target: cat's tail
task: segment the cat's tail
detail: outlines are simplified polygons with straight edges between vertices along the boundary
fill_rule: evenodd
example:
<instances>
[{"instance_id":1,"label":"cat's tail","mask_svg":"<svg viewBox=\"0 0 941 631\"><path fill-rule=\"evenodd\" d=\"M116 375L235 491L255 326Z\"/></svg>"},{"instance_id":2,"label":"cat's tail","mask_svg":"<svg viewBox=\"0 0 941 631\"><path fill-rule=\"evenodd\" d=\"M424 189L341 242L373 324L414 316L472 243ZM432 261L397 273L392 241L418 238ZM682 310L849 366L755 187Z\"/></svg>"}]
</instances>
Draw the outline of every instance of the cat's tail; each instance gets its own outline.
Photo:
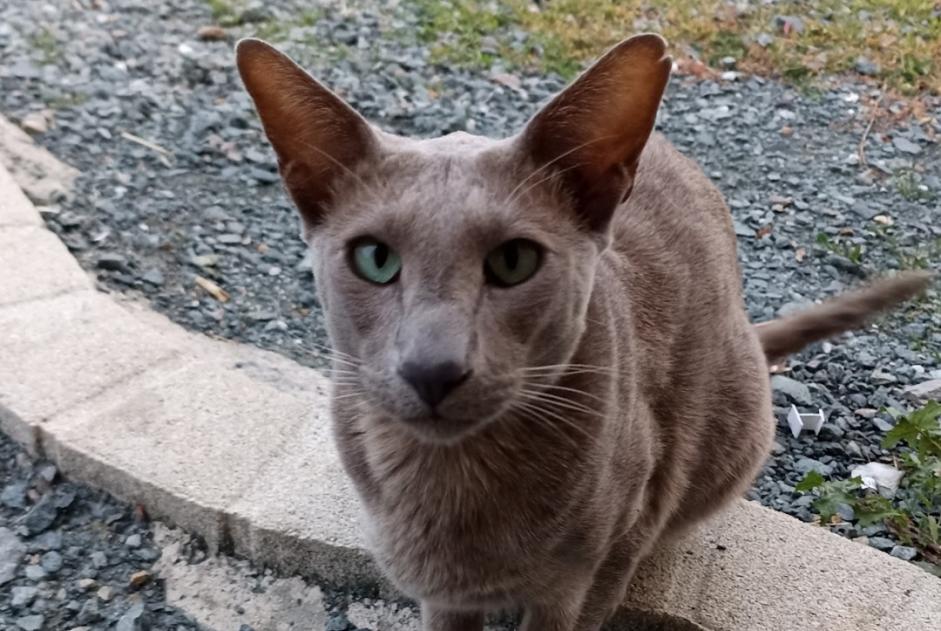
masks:
<instances>
[{"instance_id":1,"label":"cat's tail","mask_svg":"<svg viewBox=\"0 0 941 631\"><path fill-rule=\"evenodd\" d=\"M935 276L932 272L920 271L909 271L878 280L866 287L843 294L803 311L774 320L756 324L755 329L770 364L774 363L812 343L866 325L874 316L922 293L929 285Z\"/></svg>"}]
</instances>

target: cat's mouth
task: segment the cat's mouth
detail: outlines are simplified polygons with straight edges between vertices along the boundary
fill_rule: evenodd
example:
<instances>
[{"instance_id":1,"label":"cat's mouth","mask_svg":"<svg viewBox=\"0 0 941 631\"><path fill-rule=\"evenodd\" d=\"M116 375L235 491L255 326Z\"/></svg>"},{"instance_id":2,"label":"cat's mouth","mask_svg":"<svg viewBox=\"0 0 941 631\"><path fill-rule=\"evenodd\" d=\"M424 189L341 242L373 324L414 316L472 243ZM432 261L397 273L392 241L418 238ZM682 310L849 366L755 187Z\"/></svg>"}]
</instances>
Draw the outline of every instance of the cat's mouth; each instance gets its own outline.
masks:
<instances>
[{"instance_id":1,"label":"cat's mouth","mask_svg":"<svg viewBox=\"0 0 941 631\"><path fill-rule=\"evenodd\" d=\"M491 418L464 418L446 415L436 409L420 416L401 418L402 422L421 440L429 443L450 445L458 442L477 431L487 424Z\"/></svg>"}]
</instances>

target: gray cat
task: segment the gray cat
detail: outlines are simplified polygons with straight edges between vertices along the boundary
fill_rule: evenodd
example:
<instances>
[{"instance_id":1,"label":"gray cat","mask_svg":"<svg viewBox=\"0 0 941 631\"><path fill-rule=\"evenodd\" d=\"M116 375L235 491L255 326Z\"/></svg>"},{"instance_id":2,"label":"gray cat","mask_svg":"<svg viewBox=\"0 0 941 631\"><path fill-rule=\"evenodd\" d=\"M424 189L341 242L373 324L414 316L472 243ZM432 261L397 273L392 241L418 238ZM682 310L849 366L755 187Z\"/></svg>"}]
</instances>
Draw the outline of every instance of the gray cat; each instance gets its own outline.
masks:
<instances>
[{"instance_id":1,"label":"gray cat","mask_svg":"<svg viewBox=\"0 0 941 631\"><path fill-rule=\"evenodd\" d=\"M622 600L636 566L663 538L677 535L743 493L767 456L774 430L766 365L810 342L865 323L871 315L919 293L930 282L927 274L899 275L787 319L753 326L743 307L732 220L720 194L696 166L651 129L672 66L661 37L641 34L617 45L537 114L519 135L501 141L457 133L431 140L411 140L379 131L286 57L257 39L241 41L236 49L239 69L278 157L284 183L300 212L334 351L333 423L339 450L371 519L370 535L376 560L396 585L421 601L427 631L481 631L485 611L522 606L526 631L596 631Z\"/></svg>"}]
</instances>

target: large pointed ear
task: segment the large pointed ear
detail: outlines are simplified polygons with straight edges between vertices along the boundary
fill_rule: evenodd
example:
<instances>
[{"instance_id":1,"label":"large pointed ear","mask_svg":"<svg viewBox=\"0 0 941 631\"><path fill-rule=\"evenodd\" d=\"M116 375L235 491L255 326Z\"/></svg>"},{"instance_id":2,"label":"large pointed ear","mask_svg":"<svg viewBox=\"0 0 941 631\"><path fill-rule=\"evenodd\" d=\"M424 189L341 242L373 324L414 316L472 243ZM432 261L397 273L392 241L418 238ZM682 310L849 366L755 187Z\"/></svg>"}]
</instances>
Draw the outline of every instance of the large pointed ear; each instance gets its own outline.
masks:
<instances>
[{"instance_id":1,"label":"large pointed ear","mask_svg":"<svg viewBox=\"0 0 941 631\"><path fill-rule=\"evenodd\" d=\"M538 113L528 124L521 137L521 148L538 168L554 169L561 179L564 188L572 197L581 222L593 231L605 231L615 209L630 194L640 156L654 126L657 112L672 66L672 59L666 55L666 42L658 35L644 34L629 38L614 47Z\"/></svg>"},{"instance_id":2,"label":"large pointed ear","mask_svg":"<svg viewBox=\"0 0 941 631\"><path fill-rule=\"evenodd\" d=\"M334 195L339 182L346 176L355 177L353 171L358 163L372 156L377 151L377 139L366 121L355 111L327 88L315 80L286 56L261 40L243 39L236 46L237 66L244 83L255 104L266 134L276 153L282 178L302 216L306 232L320 222Z\"/></svg>"}]
</instances>

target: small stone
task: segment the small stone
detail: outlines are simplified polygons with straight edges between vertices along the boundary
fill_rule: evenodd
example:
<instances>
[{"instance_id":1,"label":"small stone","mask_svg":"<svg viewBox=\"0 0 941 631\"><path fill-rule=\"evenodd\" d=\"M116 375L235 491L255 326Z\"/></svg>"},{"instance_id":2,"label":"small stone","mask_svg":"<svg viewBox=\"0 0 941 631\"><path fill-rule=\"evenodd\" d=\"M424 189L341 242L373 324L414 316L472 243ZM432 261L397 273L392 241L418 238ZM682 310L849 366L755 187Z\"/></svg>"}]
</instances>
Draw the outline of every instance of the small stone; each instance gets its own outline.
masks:
<instances>
[{"instance_id":1,"label":"small stone","mask_svg":"<svg viewBox=\"0 0 941 631\"><path fill-rule=\"evenodd\" d=\"M259 310L248 313L246 317L250 320L257 322L265 322L276 319L278 314L273 311Z\"/></svg>"},{"instance_id":2,"label":"small stone","mask_svg":"<svg viewBox=\"0 0 941 631\"><path fill-rule=\"evenodd\" d=\"M921 146L904 137L896 136L893 140L893 144L898 151L912 155L919 155L922 151Z\"/></svg>"},{"instance_id":3,"label":"small stone","mask_svg":"<svg viewBox=\"0 0 941 631\"><path fill-rule=\"evenodd\" d=\"M868 542L870 546L880 550L890 550L897 545L894 542L886 537L876 536L869 537Z\"/></svg>"},{"instance_id":4,"label":"small stone","mask_svg":"<svg viewBox=\"0 0 941 631\"><path fill-rule=\"evenodd\" d=\"M517 75L506 73L497 73L492 76L492 79L496 82L512 89L519 89L521 86L521 80Z\"/></svg>"},{"instance_id":5,"label":"small stone","mask_svg":"<svg viewBox=\"0 0 941 631\"><path fill-rule=\"evenodd\" d=\"M877 385L885 385L898 382L895 376L887 372L877 369L871 373L870 378L873 383Z\"/></svg>"},{"instance_id":6,"label":"small stone","mask_svg":"<svg viewBox=\"0 0 941 631\"><path fill-rule=\"evenodd\" d=\"M910 401L916 404L922 404L930 400L941 400L941 379L934 379L904 388L904 396Z\"/></svg>"},{"instance_id":7,"label":"small stone","mask_svg":"<svg viewBox=\"0 0 941 631\"><path fill-rule=\"evenodd\" d=\"M279 181L279 176L277 173L256 167L249 169L248 175L258 182L264 184L273 184Z\"/></svg>"},{"instance_id":8,"label":"small stone","mask_svg":"<svg viewBox=\"0 0 941 631\"><path fill-rule=\"evenodd\" d=\"M103 552L99 551L95 551L90 556L92 563L95 568L101 568L105 567L108 563L107 557Z\"/></svg>"},{"instance_id":9,"label":"small stone","mask_svg":"<svg viewBox=\"0 0 941 631\"><path fill-rule=\"evenodd\" d=\"M159 286L163 285L165 279L163 273L158 269L154 268L147 271L140 277L143 281L155 286Z\"/></svg>"},{"instance_id":10,"label":"small stone","mask_svg":"<svg viewBox=\"0 0 941 631\"><path fill-rule=\"evenodd\" d=\"M26 507L26 492L28 485L26 481L17 481L6 485L0 495L0 503L10 508L22 509Z\"/></svg>"},{"instance_id":11,"label":"small stone","mask_svg":"<svg viewBox=\"0 0 941 631\"><path fill-rule=\"evenodd\" d=\"M836 508L836 514L842 519L847 522L851 522L855 521L855 512L853 508L847 504L843 503L839 503Z\"/></svg>"},{"instance_id":12,"label":"small stone","mask_svg":"<svg viewBox=\"0 0 941 631\"><path fill-rule=\"evenodd\" d=\"M58 515L58 509L51 493L47 493L32 507L23 520L23 524L31 535L36 535L48 529L55 521Z\"/></svg>"},{"instance_id":13,"label":"small stone","mask_svg":"<svg viewBox=\"0 0 941 631\"><path fill-rule=\"evenodd\" d=\"M763 48L766 48L772 44L774 40L773 36L767 33L763 32L758 35L756 39L756 43Z\"/></svg>"},{"instance_id":14,"label":"small stone","mask_svg":"<svg viewBox=\"0 0 941 631\"><path fill-rule=\"evenodd\" d=\"M217 242L227 245L232 245L241 244L243 237L238 234L229 233L228 233L217 236Z\"/></svg>"},{"instance_id":15,"label":"small stone","mask_svg":"<svg viewBox=\"0 0 941 631\"><path fill-rule=\"evenodd\" d=\"M811 471L815 471L825 477L831 476L832 470L832 466L820 462L810 458L802 457L794 463L794 470L803 475L805 475Z\"/></svg>"},{"instance_id":16,"label":"small stone","mask_svg":"<svg viewBox=\"0 0 941 631\"><path fill-rule=\"evenodd\" d=\"M894 426L883 418L877 416L872 419L873 424L880 432L887 432L891 430Z\"/></svg>"},{"instance_id":17,"label":"small stone","mask_svg":"<svg viewBox=\"0 0 941 631\"><path fill-rule=\"evenodd\" d=\"M880 66L864 56L859 56L855 61L855 68L858 73L868 76L877 76L880 72Z\"/></svg>"},{"instance_id":18,"label":"small stone","mask_svg":"<svg viewBox=\"0 0 941 631\"><path fill-rule=\"evenodd\" d=\"M97 585L97 581L95 579L87 578L80 578L76 583L79 589L83 591L88 591L92 589Z\"/></svg>"},{"instance_id":19,"label":"small stone","mask_svg":"<svg viewBox=\"0 0 941 631\"><path fill-rule=\"evenodd\" d=\"M24 116L21 122L21 127L30 134L42 134L47 132L49 128L49 122L46 115L40 112L33 112Z\"/></svg>"},{"instance_id":20,"label":"small stone","mask_svg":"<svg viewBox=\"0 0 941 631\"><path fill-rule=\"evenodd\" d=\"M41 479L48 483L50 483L54 481L58 471L55 465L50 463L46 463L38 467L35 474Z\"/></svg>"},{"instance_id":21,"label":"small stone","mask_svg":"<svg viewBox=\"0 0 941 631\"><path fill-rule=\"evenodd\" d=\"M131 534L125 541L125 546L132 549L140 547L142 543L140 534Z\"/></svg>"},{"instance_id":22,"label":"small stone","mask_svg":"<svg viewBox=\"0 0 941 631\"><path fill-rule=\"evenodd\" d=\"M771 387L775 394L781 393L787 402L803 406L813 406L813 400L810 390L806 385L791 378L781 375L774 375L771 380Z\"/></svg>"},{"instance_id":23,"label":"small stone","mask_svg":"<svg viewBox=\"0 0 941 631\"><path fill-rule=\"evenodd\" d=\"M846 453L856 458L863 458L863 454L859 445L856 441L851 440L846 443L845 448Z\"/></svg>"},{"instance_id":24,"label":"small stone","mask_svg":"<svg viewBox=\"0 0 941 631\"><path fill-rule=\"evenodd\" d=\"M43 580L47 575L46 571L39 565L30 565L26 567L25 573L27 578L33 582L37 582Z\"/></svg>"},{"instance_id":25,"label":"small stone","mask_svg":"<svg viewBox=\"0 0 941 631\"><path fill-rule=\"evenodd\" d=\"M97 622L101 617L97 599L92 596L85 601L77 615L77 621L81 624L87 624Z\"/></svg>"},{"instance_id":26,"label":"small stone","mask_svg":"<svg viewBox=\"0 0 941 631\"><path fill-rule=\"evenodd\" d=\"M227 32L221 26L215 25L207 25L200 27L197 31L197 38L202 41L224 41L227 37Z\"/></svg>"},{"instance_id":27,"label":"small stone","mask_svg":"<svg viewBox=\"0 0 941 631\"><path fill-rule=\"evenodd\" d=\"M16 621L17 626L24 631L39 631L42 629L44 622L44 617L40 614L35 614L17 618Z\"/></svg>"},{"instance_id":28,"label":"small stone","mask_svg":"<svg viewBox=\"0 0 941 631\"><path fill-rule=\"evenodd\" d=\"M907 561L912 561L917 557L918 553L917 549L905 546L896 545L892 547L890 552L891 556Z\"/></svg>"},{"instance_id":29,"label":"small stone","mask_svg":"<svg viewBox=\"0 0 941 631\"><path fill-rule=\"evenodd\" d=\"M130 585L135 588L139 588L145 585L151 581L152 577L151 573L145 570L141 570L132 574L129 581Z\"/></svg>"},{"instance_id":30,"label":"small stone","mask_svg":"<svg viewBox=\"0 0 941 631\"><path fill-rule=\"evenodd\" d=\"M870 419L874 418L878 413L878 410L871 408L859 408L854 411L854 414L861 417L861 418Z\"/></svg>"},{"instance_id":31,"label":"small stone","mask_svg":"<svg viewBox=\"0 0 941 631\"><path fill-rule=\"evenodd\" d=\"M114 589L109 586L103 586L97 591L97 595L100 600L107 602L113 599L114 595Z\"/></svg>"},{"instance_id":32,"label":"small stone","mask_svg":"<svg viewBox=\"0 0 941 631\"><path fill-rule=\"evenodd\" d=\"M63 567L63 558L57 551L49 551L42 556L41 563L43 570L50 574L55 574Z\"/></svg>"},{"instance_id":33,"label":"small stone","mask_svg":"<svg viewBox=\"0 0 941 631\"><path fill-rule=\"evenodd\" d=\"M128 609L121 617L118 621L115 627L115 631L142 631L145 627L145 611L143 602L137 602Z\"/></svg>"},{"instance_id":34,"label":"small stone","mask_svg":"<svg viewBox=\"0 0 941 631\"><path fill-rule=\"evenodd\" d=\"M778 28L783 34L788 35L792 33L801 34L804 32L805 28L804 22L800 17L784 15L775 17L775 22Z\"/></svg>"},{"instance_id":35,"label":"small stone","mask_svg":"<svg viewBox=\"0 0 941 631\"><path fill-rule=\"evenodd\" d=\"M12 588L11 592L12 594L11 605L14 607L24 607L29 605L35 598L38 592L38 588L30 586L17 586Z\"/></svg>"},{"instance_id":36,"label":"small stone","mask_svg":"<svg viewBox=\"0 0 941 631\"><path fill-rule=\"evenodd\" d=\"M128 272L129 270L126 257L120 254L114 253L104 253L99 256L96 262L96 266L100 269L110 271Z\"/></svg>"}]
</instances>

